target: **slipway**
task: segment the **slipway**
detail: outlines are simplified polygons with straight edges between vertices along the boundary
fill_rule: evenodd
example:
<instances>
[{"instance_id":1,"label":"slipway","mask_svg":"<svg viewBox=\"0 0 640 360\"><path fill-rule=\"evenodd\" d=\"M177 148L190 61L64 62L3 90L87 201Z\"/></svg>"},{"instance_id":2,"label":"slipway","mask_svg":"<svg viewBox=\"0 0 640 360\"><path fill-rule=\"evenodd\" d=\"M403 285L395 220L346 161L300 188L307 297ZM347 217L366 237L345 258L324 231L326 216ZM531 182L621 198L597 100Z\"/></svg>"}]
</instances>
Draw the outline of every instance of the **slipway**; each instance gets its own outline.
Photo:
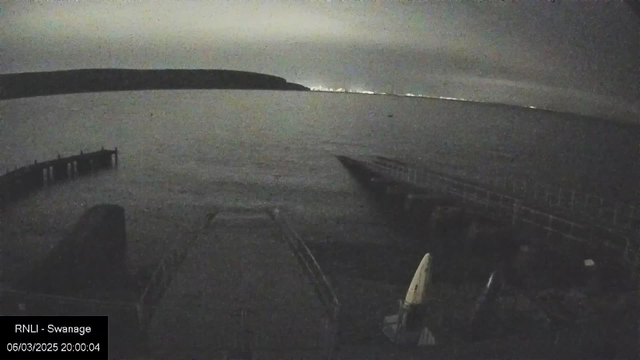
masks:
<instances>
[{"instance_id":1,"label":"slipway","mask_svg":"<svg viewBox=\"0 0 640 360\"><path fill-rule=\"evenodd\" d=\"M149 325L149 348L154 350L154 356L164 358L188 355L195 356L228 350L230 357L236 351L248 356L256 350L306 349L332 351L334 321L339 305L315 261L309 253L303 254L306 249L282 214L276 210L230 210L210 215L207 225L194 241L156 309Z\"/></svg>"}]
</instances>

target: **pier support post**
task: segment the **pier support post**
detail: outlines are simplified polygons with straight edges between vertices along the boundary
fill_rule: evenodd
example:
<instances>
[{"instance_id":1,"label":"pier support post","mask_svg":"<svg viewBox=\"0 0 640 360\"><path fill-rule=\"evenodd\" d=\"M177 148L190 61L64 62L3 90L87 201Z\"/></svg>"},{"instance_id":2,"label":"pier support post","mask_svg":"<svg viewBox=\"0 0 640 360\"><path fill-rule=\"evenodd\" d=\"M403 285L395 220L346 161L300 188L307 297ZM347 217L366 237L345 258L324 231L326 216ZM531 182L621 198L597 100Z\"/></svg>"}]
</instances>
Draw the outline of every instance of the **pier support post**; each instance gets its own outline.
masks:
<instances>
[{"instance_id":1,"label":"pier support post","mask_svg":"<svg viewBox=\"0 0 640 360\"><path fill-rule=\"evenodd\" d=\"M64 163L59 163L54 165L53 167L53 171L54 181L58 181L63 180L68 178L68 173L67 164L66 162Z\"/></svg>"},{"instance_id":2,"label":"pier support post","mask_svg":"<svg viewBox=\"0 0 640 360\"><path fill-rule=\"evenodd\" d=\"M97 159L98 161L98 167L101 169L107 169L111 167L111 154L109 153L102 155Z\"/></svg>"},{"instance_id":3,"label":"pier support post","mask_svg":"<svg viewBox=\"0 0 640 360\"><path fill-rule=\"evenodd\" d=\"M78 175L83 175L88 174L91 170L91 164L89 159L78 159L76 164Z\"/></svg>"},{"instance_id":4,"label":"pier support post","mask_svg":"<svg viewBox=\"0 0 640 360\"><path fill-rule=\"evenodd\" d=\"M44 181L42 169L36 166L31 170L30 175L30 184L31 182L33 188L40 188L44 186Z\"/></svg>"}]
</instances>

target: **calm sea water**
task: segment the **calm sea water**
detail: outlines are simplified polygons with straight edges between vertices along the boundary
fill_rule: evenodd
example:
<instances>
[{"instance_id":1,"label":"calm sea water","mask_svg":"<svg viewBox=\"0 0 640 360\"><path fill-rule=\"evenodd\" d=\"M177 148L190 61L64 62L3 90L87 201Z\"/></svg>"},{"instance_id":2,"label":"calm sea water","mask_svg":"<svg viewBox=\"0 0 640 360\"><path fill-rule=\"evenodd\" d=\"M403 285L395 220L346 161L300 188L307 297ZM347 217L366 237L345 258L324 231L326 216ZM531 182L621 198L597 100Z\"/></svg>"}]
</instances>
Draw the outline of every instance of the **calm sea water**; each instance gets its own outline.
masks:
<instances>
[{"instance_id":1,"label":"calm sea water","mask_svg":"<svg viewBox=\"0 0 640 360\"><path fill-rule=\"evenodd\" d=\"M54 96L0 102L0 169L66 155L118 146L120 153L119 169L49 189L31 197L3 216L4 228L11 228L6 238L18 239L26 256L43 253L52 242L48 238L59 238L86 208L100 202L116 202L126 207L129 240L132 244L132 259L141 259L185 235L185 230L200 226L207 211L222 206L280 206L306 223L319 225L344 221L375 222L375 213L332 154L380 154L419 162L435 169L482 180L509 175L582 189L604 196L637 201L640 175L640 128L540 111L437 100L359 95L257 91L143 91Z\"/></svg>"}]
</instances>

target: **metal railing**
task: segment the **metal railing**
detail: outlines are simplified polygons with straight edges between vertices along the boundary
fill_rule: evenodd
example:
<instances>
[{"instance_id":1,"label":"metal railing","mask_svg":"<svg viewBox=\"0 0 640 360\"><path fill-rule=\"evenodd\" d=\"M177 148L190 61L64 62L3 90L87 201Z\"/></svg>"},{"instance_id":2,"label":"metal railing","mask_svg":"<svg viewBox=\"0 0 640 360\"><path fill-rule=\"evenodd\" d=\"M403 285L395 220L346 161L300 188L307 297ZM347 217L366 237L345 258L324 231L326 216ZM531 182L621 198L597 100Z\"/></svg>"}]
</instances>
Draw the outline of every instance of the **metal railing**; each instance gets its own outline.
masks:
<instances>
[{"instance_id":1,"label":"metal railing","mask_svg":"<svg viewBox=\"0 0 640 360\"><path fill-rule=\"evenodd\" d=\"M390 177L395 180L410 183L427 188L433 191L449 195L464 204L479 209L488 217L503 222L507 219L513 224L525 224L541 230L547 239L554 240L569 240L591 242L599 241L610 247L621 251L623 260L635 272L640 264L640 240L635 230L622 225L615 227L611 224L604 221L594 221L590 218L581 216L582 212L576 211L571 214L565 211L557 211L557 208L534 201L527 197L517 197L511 192L501 192L432 172L427 169L420 169L389 162L379 158L373 161L360 161L364 165L373 171ZM572 206L577 210L579 204L574 202ZM614 217L622 217L619 212Z\"/></svg>"},{"instance_id":2,"label":"metal railing","mask_svg":"<svg viewBox=\"0 0 640 360\"><path fill-rule=\"evenodd\" d=\"M150 320L159 301L166 292L179 268L186 257L191 246L198 234L190 234L194 236L188 241L180 244L176 247L171 249L163 256L141 296L138 303L142 328L146 328Z\"/></svg>"},{"instance_id":3,"label":"metal railing","mask_svg":"<svg viewBox=\"0 0 640 360\"><path fill-rule=\"evenodd\" d=\"M337 347L338 336L340 324L340 313L341 305L329 281L326 277L321 268L309 249L287 220L277 209L268 212L271 216L280 226L282 230L284 239L290 246L303 265L306 272L327 312L327 320L324 325L325 335L325 340L326 358L331 359Z\"/></svg>"},{"instance_id":4,"label":"metal railing","mask_svg":"<svg viewBox=\"0 0 640 360\"><path fill-rule=\"evenodd\" d=\"M2 309L9 310L13 313L23 311L27 313L32 309L39 313L46 312L55 312L50 315L106 315L123 319L136 319L139 332L145 331L159 301L168 288L175 274L186 256L192 240L167 252L158 265L142 294L136 302L123 302L76 298L6 289L0 290ZM16 306L17 308L7 309L7 306Z\"/></svg>"},{"instance_id":5,"label":"metal railing","mask_svg":"<svg viewBox=\"0 0 640 360\"><path fill-rule=\"evenodd\" d=\"M189 241L169 250L162 258L139 299L134 302L107 301L77 298L27 292L8 289L0 289L0 316L3 310L13 314L22 312L30 314L65 315L106 315L124 320L130 326L136 327L139 333L145 333L159 301L170 285L176 273L187 255L190 248L197 238L198 232L190 233L194 236ZM285 218L277 210L266 210L271 218L279 224L282 231L284 241L290 246L303 265L303 271L307 274L327 312L327 316L323 320L325 358L332 359L337 345L340 312L341 306L329 282L309 249ZM208 215L207 224L218 214Z\"/></svg>"},{"instance_id":6,"label":"metal railing","mask_svg":"<svg viewBox=\"0 0 640 360\"><path fill-rule=\"evenodd\" d=\"M632 230L640 226L640 210L637 205L618 201L609 200L596 195L560 187L552 187L529 180L506 177L506 178L494 181L492 185L518 197L525 199L530 202L541 206L571 213L612 227Z\"/></svg>"}]
</instances>

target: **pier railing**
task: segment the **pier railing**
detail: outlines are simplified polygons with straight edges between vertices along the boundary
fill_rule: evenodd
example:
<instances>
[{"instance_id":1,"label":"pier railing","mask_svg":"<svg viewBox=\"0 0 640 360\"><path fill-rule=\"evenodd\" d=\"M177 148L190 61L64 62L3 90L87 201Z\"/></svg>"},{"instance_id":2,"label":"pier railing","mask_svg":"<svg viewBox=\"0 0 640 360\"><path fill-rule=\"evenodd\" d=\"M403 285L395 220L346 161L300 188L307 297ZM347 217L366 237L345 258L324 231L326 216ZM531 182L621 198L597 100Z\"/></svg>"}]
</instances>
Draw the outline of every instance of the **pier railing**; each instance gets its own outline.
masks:
<instances>
[{"instance_id":1,"label":"pier railing","mask_svg":"<svg viewBox=\"0 0 640 360\"><path fill-rule=\"evenodd\" d=\"M128 328L135 327L137 332L144 333L147 329L149 323L160 300L168 288L174 276L187 254L191 241L169 250L162 258L142 294L136 301L127 302L119 301L111 301L61 296L8 289L0 289L0 316L4 310L12 314L20 313L40 315L46 314L51 315L107 315L111 318L126 322Z\"/></svg>"},{"instance_id":2,"label":"pier railing","mask_svg":"<svg viewBox=\"0 0 640 360\"><path fill-rule=\"evenodd\" d=\"M170 286L175 275L178 271L183 262L186 257L191 246L195 240L198 234L191 234L192 238L188 241L177 245L165 253L155 270L149 282L143 291L138 303L140 314L141 328L145 330L152 317L158 304Z\"/></svg>"},{"instance_id":3,"label":"pier railing","mask_svg":"<svg viewBox=\"0 0 640 360\"><path fill-rule=\"evenodd\" d=\"M324 325L325 337L325 353L327 359L331 359L337 348L338 337L340 325L340 315L341 305L330 283L309 248L295 231L286 218L282 216L279 210L276 209L268 212L274 220L278 222L283 232L283 237L292 249L302 264L327 312L327 320Z\"/></svg>"},{"instance_id":4,"label":"pier railing","mask_svg":"<svg viewBox=\"0 0 640 360\"><path fill-rule=\"evenodd\" d=\"M566 212L616 228L629 229L631 230L640 226L640 210L637 204L631 204L607 199L592 194L561 187L552 187L529 180L506 177L506 178L494 181L492 185L496 188L502 189L506 192L540 206Z\"/></svg>"},{"instance_id":5,"label":"pier railing","mask_svg":"<svg viewBox=\"0 0 640 360\"><path fill-rule=\"evenodd\" d=\"M549 201L559 201L551 195L527 196L509 191L503 191L490 188L433 172L427 169L409 166L398 162L379 158L371 160L360 160L361 164L373 171L387 176L395 180L423 187L430 191L450 196L462 203L481 212L486 216L501 222L508 221L515 225L531 229L541 237L553 241L566 240L592 243L598 242L620 252L624 263L636 273L640 264L640 245L639 232L623 215L623 209L634 209L633 206L624 207L619 205L611 221L592 219L599 213L608 213L607 208L586 209L574 200L587 197L573 195L573 204L561 206L552 206ZM567 212L567 206L574 210ZM589 200L598 198L589 196ZM627 214L633 216L630 210ZM584 214L593 214L585 217Z\"/></svg>"}]
</instances>

